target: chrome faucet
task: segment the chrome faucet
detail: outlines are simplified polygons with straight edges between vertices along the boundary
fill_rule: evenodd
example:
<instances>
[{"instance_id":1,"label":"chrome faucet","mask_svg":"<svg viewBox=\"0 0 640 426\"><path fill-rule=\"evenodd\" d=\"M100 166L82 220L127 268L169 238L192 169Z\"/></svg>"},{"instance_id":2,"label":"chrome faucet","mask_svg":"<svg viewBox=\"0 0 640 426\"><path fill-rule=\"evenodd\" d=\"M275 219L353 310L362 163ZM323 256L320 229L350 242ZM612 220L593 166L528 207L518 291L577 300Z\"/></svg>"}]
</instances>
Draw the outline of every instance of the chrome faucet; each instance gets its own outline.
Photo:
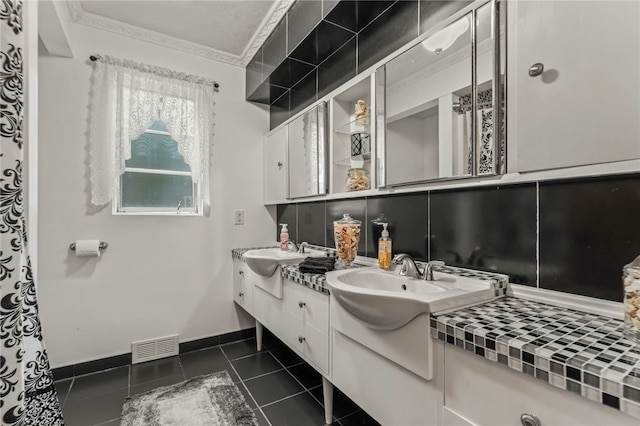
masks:
<instances>
[{"instance_id":1,"label":"chrome faucet","mask_svg":"<svg viewBox=\"0 0 640 426\"><path fill-rule=\"evenodd\" d=\"M305 248L306 248L308 244L307 242L303 242L299 244L296 244L295 241L291 240L287 240L287 247L288 251L292 247L293 247L292 251L297 253L304 254L305 252Z\"/></svg>"},{"instance_id":2,"label":"chrome faucet","mask_svg":"<svg viewBox=\"0 0 640 426\"><path fill-rule=\"evenodd\" d=\"M433 273L433 267L438 266L445 266L445 262L436 260L435 261L431 261L427 263L424 270L423 277L426 280L432 281L434 280Z\"/></svg>"},{"instance_id":3,"label":"chrome faucet","mask_svg":"<svg viewBox=\"0 0 640 426\"><path fill-rule=\"evenodd\" d=\"M298 252L298 245L292 240L287 240L286 242L288 251L292 246L293 248L294 249L290 251L297 252Z\"/></svg>"},{"instance_id":4,"label":"chrome faucet","mask_svg":"<svg viewBox=\"0 0 640 426\"><path fill-rule=\"evenodd\" d=\"M393 259L393 263L401 265L399 271L398 270L399 275L414 278L421 278L422 276L414 260L410 255L403 253L396 255Z\"/></svg>"}]
</instances>

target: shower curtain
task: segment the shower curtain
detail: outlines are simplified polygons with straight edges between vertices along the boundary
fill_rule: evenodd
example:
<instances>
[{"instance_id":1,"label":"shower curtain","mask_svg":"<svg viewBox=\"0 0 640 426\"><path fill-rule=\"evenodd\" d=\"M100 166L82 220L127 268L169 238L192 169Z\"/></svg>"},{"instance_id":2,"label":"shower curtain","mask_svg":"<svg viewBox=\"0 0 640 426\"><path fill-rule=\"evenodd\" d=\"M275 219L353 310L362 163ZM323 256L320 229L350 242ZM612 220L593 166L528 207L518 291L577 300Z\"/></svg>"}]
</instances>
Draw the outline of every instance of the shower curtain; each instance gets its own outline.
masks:
<instances>
[{"instance_id":1,"label":"shower curtain","mask_svg":"<svg viewBox=\"0 0 640 426\"><path fill-rule=\"evenodd\" d=\"M42 337L38 311L37 294L28 253L26 225L23 204L23 158L24 100L23 49L25 41L22 0L1 0L0 5L0 124L0 230L0 421L2 425L35 425L39 426L64 425L62 415Z\"/></svg>"},{"instance_id":2,"label":"shower curtain","mask_svg":"<svg viewBox=\"0 0 640 426\"><path fill-rule=\"evenodd\" d=\"M493 136L493 111L490 107L476 111L476 131L477 135L476 158L477 175L490 174L494 173L493 160L494 134ZM472 174L472 164L473 160L471 146L472 146L471 119L471 111L467 111L463 114L459 114L458 119L458 129L457 134L459 139L459 145L464 147L464 152L467 159L467 174Z\"/></svg>"}]
</instances>

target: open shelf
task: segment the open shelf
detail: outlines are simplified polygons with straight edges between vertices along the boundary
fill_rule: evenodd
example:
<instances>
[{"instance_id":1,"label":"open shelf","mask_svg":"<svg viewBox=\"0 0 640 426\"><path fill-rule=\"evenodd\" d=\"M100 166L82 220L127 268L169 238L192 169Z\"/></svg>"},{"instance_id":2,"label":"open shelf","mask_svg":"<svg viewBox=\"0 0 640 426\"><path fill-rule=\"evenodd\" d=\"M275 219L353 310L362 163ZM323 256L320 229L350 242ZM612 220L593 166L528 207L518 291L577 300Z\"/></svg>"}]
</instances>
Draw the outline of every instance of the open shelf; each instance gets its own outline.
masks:
<instances>
[{"instance_id":1,"label":"open shelf","mask_svg":"<svg viewBox=\"0 0 640 426\"><path fill-rule=\"evenodd\" d=\"M351 162L352 160L357 161L363 161L365 162L370 160L371 158L371 153L364 153L366 154L357 155L334 161L334 164L340 166L346 166L350 167L351 166Z\"/></svg>"},{"instance_id":2,"label":"open shelf","mask_svg":"<svg viewBox=\"0 0 640 426\"><path fill-rule=\"evenodd\" d=\"M342 134L365 133L371 133L371 115L365 115L340 126L336 127L335 132Z\"/></svg>"}]
</instances>

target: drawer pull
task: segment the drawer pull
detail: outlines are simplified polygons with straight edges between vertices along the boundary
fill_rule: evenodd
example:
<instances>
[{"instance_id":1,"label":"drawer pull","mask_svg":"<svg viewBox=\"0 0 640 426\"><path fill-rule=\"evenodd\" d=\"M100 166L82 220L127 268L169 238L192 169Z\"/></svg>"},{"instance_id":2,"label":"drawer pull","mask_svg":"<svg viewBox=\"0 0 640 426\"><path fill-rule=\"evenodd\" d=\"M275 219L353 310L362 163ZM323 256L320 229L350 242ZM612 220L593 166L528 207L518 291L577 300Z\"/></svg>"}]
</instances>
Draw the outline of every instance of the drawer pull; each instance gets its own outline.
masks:
<instances>
[{"instance_id":1,"label":"drawer pull","mask_svg":"<svg viewBox=\"0 0 640 426\"><path fill-rule=\"evenodd\" d=\"M245 275L244 274L244 272L242 271L238 271L238 274L241 276Z\"/></svg>"},{"instance_id":2,"label":"drawer pull","mask_svg":"<svg viewBox=\"0 0 640 426\"><path fill-rule=\"evenodd\" d=\"M302 301L299 301L298 306L302 309L305 305L306 307L306 303Z\"/></svg>"},{"instance_id":3,"label":"drawer pull","mask_svg":"<svg viewBox=\"0 0 640 426\"><path fill-rule=\"evenodd\" d=\"M242 292L240 292L238 293L239 297L243 297L244 295L244 293Z\"/></svg>"},{"instance_id":4,"label":"drawer pull","mask_svg":"<svg viewBox=\"0 0 640 426\"><path fill-rule=\"evenodd\" d=\"M541 426L541 423L539 419L534 415L526 413L525 413L523 414L522 414L520 419L523 426Z\"/></svg>"},{"instance_id":5,"label":"drawer pull","mask_svg":"<svg viewBox=\"0 0 640 426\"><path fill-rule=\"evenodd\" d=\"M306 340L305 337L301 336L299 336L298 339L299 342L302 343Z\"/></svg>"}]
</instances>

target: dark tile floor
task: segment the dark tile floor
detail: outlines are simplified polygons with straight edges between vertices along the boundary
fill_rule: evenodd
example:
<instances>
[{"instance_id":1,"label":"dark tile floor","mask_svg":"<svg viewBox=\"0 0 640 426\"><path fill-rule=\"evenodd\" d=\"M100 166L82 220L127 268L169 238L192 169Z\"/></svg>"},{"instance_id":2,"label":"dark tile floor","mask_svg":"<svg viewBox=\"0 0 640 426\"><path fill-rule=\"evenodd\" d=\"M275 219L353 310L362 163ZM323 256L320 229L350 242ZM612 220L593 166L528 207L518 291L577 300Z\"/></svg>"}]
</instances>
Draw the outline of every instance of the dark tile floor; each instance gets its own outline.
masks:
<instances>
[{"instance_id":1,"label":"dark tile floor","mask_svg":"<svg viewBox=\"0 0 640 426\"><path fill-rule=\"evenodd\" d=\"M285 426L316 426L325 425L322 392L322 376L270 333L264 338L262 351L257 352L255 339L249 339L181 354L177 356L135 365L125 366L57 381L56 385L66 426L119 425L122 406L125 398L159 387L177 383L196 376L226 370L236 383L256 416L260 425ZM334 425L346 426L379 424L336 388L334 392Z\"/></svg>"}]
</instances>

